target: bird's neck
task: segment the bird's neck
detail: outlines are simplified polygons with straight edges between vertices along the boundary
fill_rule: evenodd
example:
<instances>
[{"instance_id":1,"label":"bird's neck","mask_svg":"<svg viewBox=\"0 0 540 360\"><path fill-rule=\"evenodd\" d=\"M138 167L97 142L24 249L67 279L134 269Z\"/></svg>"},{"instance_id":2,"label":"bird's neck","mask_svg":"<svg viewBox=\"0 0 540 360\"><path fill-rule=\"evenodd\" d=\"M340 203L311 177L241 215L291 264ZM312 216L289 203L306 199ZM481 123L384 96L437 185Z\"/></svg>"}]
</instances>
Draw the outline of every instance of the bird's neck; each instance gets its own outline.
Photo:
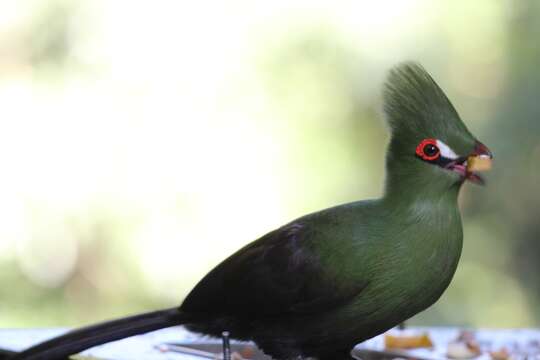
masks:
<instances>
[{"instance_id":1,"label":"bird's neck","mask_svg":"<svg viewBox=\"0 0 540 360\"><path fill-rule=\"evenodd\" d=\"M418 204L436 204L446 206L457 206L457 200L462 183L451 183L444 181L439 181L428 176L422 177L416 174L398 169L388 168L384 194L382 200L393 207L412 206L418 206Z\"/></svg>"}]
</instances>

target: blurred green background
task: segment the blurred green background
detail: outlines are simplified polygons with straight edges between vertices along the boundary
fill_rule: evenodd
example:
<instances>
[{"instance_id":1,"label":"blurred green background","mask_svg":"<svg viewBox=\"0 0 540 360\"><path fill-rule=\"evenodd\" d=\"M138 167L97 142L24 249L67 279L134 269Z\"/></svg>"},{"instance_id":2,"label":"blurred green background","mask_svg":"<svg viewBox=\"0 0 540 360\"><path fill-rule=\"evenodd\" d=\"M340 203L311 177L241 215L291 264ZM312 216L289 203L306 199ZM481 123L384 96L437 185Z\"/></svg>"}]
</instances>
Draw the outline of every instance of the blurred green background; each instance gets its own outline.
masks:
<instances>
[{"instance_id":1,"label":"blurred green background","mask_svg":"<svg viewBox=\"0 0 540 360\"><path fill-rule=\"evenodd\" d=\"M19 0L0 3L0 327L71 326L180 303L192 286L216 263L249 241L302 214L344 202L381 195L386 131L380 115L380 89L386 71L401 60L421 61L447 93L471 130L494 151L496 160L487 188L465 185L460 199L464 217L465 245L460 267L449 290L435 306L411 320L412 324L514 327L538 326L540 319L540 105L537 97L540 92L540 4L536 1L427 1L235 1Z\"/></svg>"}]
</instances>

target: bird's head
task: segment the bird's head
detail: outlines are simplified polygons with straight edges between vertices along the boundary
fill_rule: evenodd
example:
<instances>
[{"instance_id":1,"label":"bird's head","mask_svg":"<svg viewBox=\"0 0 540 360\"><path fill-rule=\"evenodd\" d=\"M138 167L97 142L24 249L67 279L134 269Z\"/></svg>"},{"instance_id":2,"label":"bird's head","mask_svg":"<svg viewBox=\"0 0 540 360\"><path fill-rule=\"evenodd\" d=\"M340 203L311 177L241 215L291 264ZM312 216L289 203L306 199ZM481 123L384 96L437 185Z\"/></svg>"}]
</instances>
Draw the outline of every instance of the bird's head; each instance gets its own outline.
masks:
<instances>
[{"instance_id":1,"label":"bird's head","mask_svg":"<svg viewBox=\"0 0 540 360\"><path fill-rule=\"evenodd\" d=\"M404 63L391 70L384 88L384 109L387 121L391 130L391 138L387 155L387 190L408 191L420 191L426 188L440 192L449 189L458 189L467 180L481 185L485 182L478 172L490 168L492 155L489 149L471 134L444 93L428 73L417 63Z\"/></svg>"}]
</instances>

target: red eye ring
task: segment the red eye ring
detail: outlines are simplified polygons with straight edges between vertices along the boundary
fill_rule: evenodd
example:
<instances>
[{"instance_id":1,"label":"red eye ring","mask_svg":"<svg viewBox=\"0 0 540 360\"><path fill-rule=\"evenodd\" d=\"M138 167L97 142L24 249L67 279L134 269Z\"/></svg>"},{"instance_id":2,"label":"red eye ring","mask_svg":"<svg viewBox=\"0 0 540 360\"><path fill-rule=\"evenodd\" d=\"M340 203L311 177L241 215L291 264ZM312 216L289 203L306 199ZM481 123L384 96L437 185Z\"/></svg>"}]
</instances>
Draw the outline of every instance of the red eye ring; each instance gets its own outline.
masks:
<instances>
[{"instance_id":1,"label":"red eye ring","mask_svg":"<svg viewBox=\"0 0 540 360\"><path fill-rule=\"evenodd\" d=\"M437 160L440 156L440 151L436 139L430 139L425 139L417 146L416 150L416 154L424 160L429 161ZM429 149L431 151L425 151Z\"/></svg>"}]
</instances>

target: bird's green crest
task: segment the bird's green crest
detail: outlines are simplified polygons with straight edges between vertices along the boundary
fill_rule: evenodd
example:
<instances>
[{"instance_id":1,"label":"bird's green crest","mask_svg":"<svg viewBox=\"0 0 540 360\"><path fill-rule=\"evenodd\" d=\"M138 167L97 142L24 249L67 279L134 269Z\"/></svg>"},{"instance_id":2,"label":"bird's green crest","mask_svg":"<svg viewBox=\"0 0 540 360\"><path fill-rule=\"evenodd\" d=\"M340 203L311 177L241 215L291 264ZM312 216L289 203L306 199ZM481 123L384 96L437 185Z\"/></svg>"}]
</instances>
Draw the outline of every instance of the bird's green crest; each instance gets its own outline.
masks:
<instances>
[{"instance_id":1,"label":"bird's green crest","mask_svg":"<svg viewBox=\"0 0 540 360\"><path fill-rule=\"evenodd\" d=\"M473 144L474 138L461 120L457 112L445 94L433 79L421 65L411 62L406 62L395 67L390 72L385 85L383 95L386 118L391 130L393 140L400 144L407 143L416 144L424 138L436 138L453 145L454 150L465 150Z\"/></svg>"}]
</instances>

